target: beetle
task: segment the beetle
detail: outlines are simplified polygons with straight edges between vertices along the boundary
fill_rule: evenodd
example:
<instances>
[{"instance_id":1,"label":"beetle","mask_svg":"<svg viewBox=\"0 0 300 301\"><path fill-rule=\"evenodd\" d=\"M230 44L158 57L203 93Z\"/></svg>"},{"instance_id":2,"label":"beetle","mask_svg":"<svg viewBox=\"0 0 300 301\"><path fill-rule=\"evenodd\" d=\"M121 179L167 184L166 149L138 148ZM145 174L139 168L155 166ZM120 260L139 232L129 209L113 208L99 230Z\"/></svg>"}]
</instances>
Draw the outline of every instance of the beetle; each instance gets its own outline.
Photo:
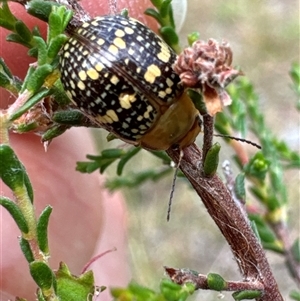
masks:
<instances>
[{"instance_id":1,"label":"beetle","mask_svg":"<svg viewBox=\"0 0 300 301\"><path fill-rule=\"evenodd\" d=\"M84 23L77 28L61 50L59 67L61 74L61 81L66 92L73 103L89 118L100 127L104 128L125 142L151 150L166 150L175 145L181 149L193 143L201 129L199 113L180 81L179 77L172 68L177 56L173 50L155 33L137 20L120 15L101 16Z\"/></svg>"}]
</instances>

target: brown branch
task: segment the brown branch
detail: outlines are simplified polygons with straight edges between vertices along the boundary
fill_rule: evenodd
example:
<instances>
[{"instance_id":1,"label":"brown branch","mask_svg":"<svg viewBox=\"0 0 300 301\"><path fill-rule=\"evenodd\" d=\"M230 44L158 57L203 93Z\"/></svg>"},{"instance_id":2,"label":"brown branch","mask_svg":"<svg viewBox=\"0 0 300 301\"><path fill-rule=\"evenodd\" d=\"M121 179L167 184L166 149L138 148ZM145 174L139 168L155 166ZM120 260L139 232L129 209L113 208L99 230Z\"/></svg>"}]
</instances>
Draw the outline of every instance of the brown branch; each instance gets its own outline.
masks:
<instances>
[{"instance_id":1,"label":"brown branch","mask_svg":"<svg viewBox=\"0 0 300 301\"><path fill-rule=\"evenodd\" d=\"M195 272L188 269L177 269L165 267L165 271L172 280L178 284L191 283L195 285L195 289L210 289L207 275L200 274L196 274ZM252 290L263 291L264 289L263 284L257 280L249 282L243 281L226 281L226 288L222 289L222 291L231 291Z\"/></svg>"},{"instance_id":2,"label":"brown branch","mask_svg":"<svg viewBox=\"0 0 300 301\"><path fill-rule=\"evenodd\" d=\"M184 155L181 160L180 168L192 185L200 197L210 215L217 225L230 246L240 270L244 281L258 281L262 283L264 288L264 295L257 301L284 301L280 293L262 247L252 230L249 221L241 211L239 204L235 203L226 187L217 175L207 178L203 176L202 167L202 153L196 145L193 144L183 150ZM177 165L179 156L178 150L169 149L167 153Z\"/></svg>"}]
</instances>

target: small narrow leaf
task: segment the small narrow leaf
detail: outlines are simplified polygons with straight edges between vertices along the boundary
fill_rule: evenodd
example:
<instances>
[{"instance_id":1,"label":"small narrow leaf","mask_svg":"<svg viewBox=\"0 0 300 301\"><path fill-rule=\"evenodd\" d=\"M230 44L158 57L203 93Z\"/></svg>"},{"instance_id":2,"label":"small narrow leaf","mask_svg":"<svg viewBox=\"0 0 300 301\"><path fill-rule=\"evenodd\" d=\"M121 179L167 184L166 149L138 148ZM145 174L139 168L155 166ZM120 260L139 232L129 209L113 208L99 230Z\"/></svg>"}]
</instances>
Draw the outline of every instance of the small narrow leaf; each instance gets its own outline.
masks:
<instances>
[{"instance_id":1,"label":"small narrow leaf","mask_svg":"<svg viewBox=\"0 0 300 301\"><path fill-rule=\"evenodd\" d=\"M39 287L43 290L48 290L53 286L55 277L52 271L49 267L49 266L44 263L40 261L34 261L29 264L30 272L30 273L32 277Z\"/></svg>"},{"instance_id":2,"label":"small narrow leaf","mask_svg":"<svg viewBox=\"0 0 300 301\"><path fill-rule=\"evenodd\" d=\"M233 298L237 301L243 300L256 299L262 296L262 292L261 291L253 290L249 290L245 291L242 291L236 292L232 294Z\"/></svg>"},{"instance_id":3,"label":"small narrow leaf","mask_svg":"<svg viewBox=\"0 0 300 301\"><path fill-rule=\"evenodd\" d=\"M46 97L50 95L52 92L51 90L44 88L42 88L42 89L28 100L19 110L15 112L10 116L9 121L13 121L17 119L33 106L41 100L41 99Z\"/></svg>"},{"instance_id":4,"label":"small narrow leaf","mask_svg":"<svg viewBox=\"0 0 300 301\"><path fill-rule=\"evenodd\" d=\"M162 18L165 18L169 16L170 12L171 8L172 10L171 4L172 0L164 0L162 3L161 8L160 6L159 12Z\"/></svg>"},{"instance_id":5,"label":"small narrow leaf","mask_svg":"<svg viewBox=\"0 0 300 301\"><path fill-rule=\"evenodd\" d=\"M42 142L50 141L55 138L63 134L66 130L70 128L69 126L63 125L54 125L54 126L47 130L46 131L42 136L41 141L42 139Z\"/></svg>"},{"instance_id":6,"label":"small narrow leaf","mask_svg":"<svg viewBox=\"0 0 300 301\"><path fill-rule=\"evenodd\" d=\"M221 148L220 144L216 142L208 151L204 161L203 167L204 173L207 177L211 177L216 173L219 161L219 153Z\"/></svg>"},{"instance_id":7,"label":"small narrow leaf","mask_svg":"<svg viewBox=\"0 0 300 301\"><path fill-rule=\"evenodd\" d=\"M0 176L5 184L14 191L24 185L24 178L27 177L26 171L21 163L18 159L13 150L9 145L1 144L0 147Z\"/></svg>"},{"instance_id":8,"label":"small narrow leaf","mask_svg":"<svg viewBox=\"0 0 300 301\"><path fill-rule=\"evenodd\" d=\"M42 37L36 36L34 37L33 38L34 44L36 45L38 53L38 65L40 65L40 66L46 63L47 61L47 45Z\"/></svg>"},{"instance_id":9,"label":"small narrow leaf","mask_svg":"<svg viewBox=\"0 0 300 301\"><path fill-rule=\"evenodd\" d=\"M160 15L155 9L149 8L145 10L144 14L152 17L160 24L163 24L163 21Z\"/></svg>"},{"instance_id":10,"label":"small narrow leaf","mask_svg":"<svg viewBox=\"0 0 300 301\"><path fill-rule=\"evenodd\" d=\"M50 14L52 12L52 8L53 6L57 6L60 4L50 1L34 0L27 2L27 12L32 15L38 18L43 21L47 22Z\"/></svg>"},{"instance_id":11,"label":"small narrow leaf","mask_svg":"<svg viewBox=\"0 0 300 301\"><path fill-rule=\"evenodd\" d=\"M49 30L47 40L48 43L54 38L62 32L62 20L60 16L54 11L52 11L51 15L50 13L48 24L49 22Z\"/></svg>"},{"instance_id":12,"label":"small narrow leaf","mask_svg":"<svg viewBox=\"0 0 300 301\"><path fill-rule=\"evenodd\" d=\"M29 44L31 43L32 37L33 37L31 32L28 27L27 27L23 21L19 20L17 20L17 22L15 24L15 29L16 31L23 40L25 42Z\"/></svg>"},{"instance_id":13,"label":"small narrow leaf","mask_svg":"<svg viewBox=\"0 0 300 301\"><path fill-rule=\"evenodd\" d=\"M14 28L15 22L17 21L16 17L12 14L6 1L4 2L2 2L2 7L0 7L0 26L12 31Z\"/></svg>"},{"instance_id":14,"label":"small narrow leaf","mask_svg":"<svg viewBox=\"0 0 300 301\"><path fill-rule=\"evenodd\" d=\"M124 150L120 149L106 149L101 152L101 156L104 158L112 159L113 158L117 159L123 157L126 152ZM91 159L91 157L87 157L90 159Z\"/></svg>"},{"instance_id":15,"label":"small narrow leaf","mask_svg":"<svg viewBox=\"0 0 300 301\"><path fill-rule=\"evenodd\" d=\"M53 67L49 64L45 64L41 66L38 66L34 72L33 72L28 80L27 85L27 90L28 90L33 93L37 92L41 87L44 83L45 80L47 76L49 76L52 71L53 71Z\"/></svg>"},{"instance_id":16,"label":"small narrow leaf","mask_svg":"<svg viewBox=\"0 0 300 301\"><path fill-rule=\"evenodd\" d=\"M236 177L235 182L234 189L237 197L241 200L245 200L246 196L245 183L245 175L242 173Z\"/></svg>"},{"instance_id":17,"label":"small narrow leaf","mask_svg":"<svg viewBox=\"0 0 300 301\"><path fill-rule=\"evenodd\" d=\"M207 276L207 280L208 286L209 288L217 291L221 291L227 288L227 282L218 274L213 273L209 273Z\"/></svg>"},{"instance_id":18,"label":"small narrow leaf","mask_svg":"<svg viewBox=\"0 0 300 301\"><path fill-rule=\"evenodd\" d=\"M141 149L140 147L133 147L132 149L127 152L119 162L117 168L117 175L120 176L122 174L124 167L129 160L138 153Z\"/></svg>"},{"instance_id":19,"label":"small narrow leaf","mask_svg":"<svg viewBox=\"0 0 300 301\"><path fill-rule=\"evenodd\" d=\"M47 55L49 59L54 59L57 55L59 51L62 46L67 40L68 39L66 35L62 34L60 34L54 37L50 42L48 48Z\"/></svg>"},{"instance_id":20,"label":"small narrow leaf","mask_svg":"<svg viewBox=\"0 0 300 301\"><path fill-rule=\"evenodd\" d=\"M10 70L3 59L1 57L0 59L0 69L1 73L3 73L7 75L7 77L11 78L12 80L13 76Z\"/></svg>"},{"instance_id":21,"label":"small narrow leaf","mask_svg":"<svg viewBox=\"0 0 300 301\"><path fill-rule=\"evenodd\" d=\"M49 250L48 245L48 228L49 218L52 211L52 207L51 206L47 206L43 211L40 216L37 223L37 235L39 247L41 251L47 254L48 254Z\"/></svg>"},{"instance_id":22,"label":"small narrow leaf","mask_svg":"<svg viewBox=\"0 0 300 301\"><path fill-rule=\"evenodd\" d=\"M178 45L179 41L179 38L175 30L170 26L162 26L159 31L161 35L165 42L175 50L176 53Z\"/></svg>"},{"instance_id":23,"label":"small narrow leaf","mask_svg":"<svg viewBox=\"0 0 300 301\"><path fill-rule=\"evenodd\" d=\"M17 43L22 45L28 48L31 48L32 45L29 43L23 40L20 36L21 35L19 35L15 33L12 33L8 35L7 34L6 41Z\"/></svg>"},{"instance_id":24,"label":"small narrow leaf","mask_svg":"<svg viewBox=\"0 0 300 301\"><path fill-rule=\"evenodd\" d=\"M189 46L193 46L191 45L196 41L200 39L200 33L198 32L193 32L189 34L187 38Z\"/></svg>"},{"instance_id":25,"label":"small narrow leaf","mask_svg":"<svg viewBox=\"0 0 300 301\"><path fill-rule=\"evenodd\" d=\"M34 261L34 257L31 249L29 244L27 240L21 237L19 241L20 246L23 253L25 257L28 262L29 263Z\"/></svg>"},{"instance_id":26,"label":"small narrow leaf","mask_svg":"<svg viewBox=\"0 0 300 301\"><path fill-rule=\"evenodd\" d=\"M0 196L0 205L1 205L8 211L15 221L21 232L26 233L24 234L28 233L29 230L28 225L25 218L23 214L19 208L13 201L6 197L2 196Z\"/></svg>"}]
</instances>

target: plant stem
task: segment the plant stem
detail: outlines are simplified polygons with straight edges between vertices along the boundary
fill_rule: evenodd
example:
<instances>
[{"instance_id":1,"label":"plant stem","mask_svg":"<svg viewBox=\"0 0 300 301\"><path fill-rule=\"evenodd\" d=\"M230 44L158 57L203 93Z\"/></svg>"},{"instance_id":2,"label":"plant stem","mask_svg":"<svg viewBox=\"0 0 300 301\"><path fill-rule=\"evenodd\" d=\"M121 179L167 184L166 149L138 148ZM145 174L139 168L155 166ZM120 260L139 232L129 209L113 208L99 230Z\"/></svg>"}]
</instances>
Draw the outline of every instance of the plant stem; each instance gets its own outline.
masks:
<instances>
[{"instance_id":1,"label":"plant stem","mask_svg":"<svg viewBox=\"0 0 300 301\"><path fill-rule=\"evenodd\" d=\"M243 277L244 281L259 281L263 284L264 290L263 296L256 300L261 301L283 301L283 300L262 247L252 230L248 219L243 214L238 204L235 203L226 187L224 185L220 178L216 175L210 178L204 177L199 169L203 158L202 153L195 144L183 149L184 154L181 160L180 168L195 189L214 221L217 225L230 246ZM167 153L177 165L179 157L179 152L170 148Z\"/></svg>"}]
</instances>

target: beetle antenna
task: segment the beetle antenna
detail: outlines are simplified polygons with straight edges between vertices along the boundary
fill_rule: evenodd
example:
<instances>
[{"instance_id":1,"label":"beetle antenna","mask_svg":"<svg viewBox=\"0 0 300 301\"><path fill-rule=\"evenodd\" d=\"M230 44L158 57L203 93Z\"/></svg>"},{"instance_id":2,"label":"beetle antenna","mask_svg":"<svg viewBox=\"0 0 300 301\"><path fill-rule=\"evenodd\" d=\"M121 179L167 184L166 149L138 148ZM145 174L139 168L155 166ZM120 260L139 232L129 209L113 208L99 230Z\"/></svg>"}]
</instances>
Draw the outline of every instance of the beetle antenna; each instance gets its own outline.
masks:
<instances>
[{"instance_id":1,"label":"beetle antenna","mask_svg":"<svg viewBox=\"0 0 300 301\"><path fill-rule=\"evenodd\" d=\"M172 182L171 190L169 199L167 215L167 221L169 221L170 220L171 210L172 203L174 194L176 181L178 172L180 166L181 160L183 156L183 152L184 151L180 150L179 159L177 164L175 170Z\"/></svg>"},{"instance_id":2,"label":"beetle antenna","mask_svg":"<svg viewBox=\"0 0 300 301\"><path fill-rule=\"evenodd\" d=\"M249 140L242 138L240 138L228 135L218 134L214 134L214 136L226 138L232 139L238 141L244 142L251 145L257 147L255 148L261 149L262 147L260 145L253 142Z\"/></svg>"}]
</instances>

